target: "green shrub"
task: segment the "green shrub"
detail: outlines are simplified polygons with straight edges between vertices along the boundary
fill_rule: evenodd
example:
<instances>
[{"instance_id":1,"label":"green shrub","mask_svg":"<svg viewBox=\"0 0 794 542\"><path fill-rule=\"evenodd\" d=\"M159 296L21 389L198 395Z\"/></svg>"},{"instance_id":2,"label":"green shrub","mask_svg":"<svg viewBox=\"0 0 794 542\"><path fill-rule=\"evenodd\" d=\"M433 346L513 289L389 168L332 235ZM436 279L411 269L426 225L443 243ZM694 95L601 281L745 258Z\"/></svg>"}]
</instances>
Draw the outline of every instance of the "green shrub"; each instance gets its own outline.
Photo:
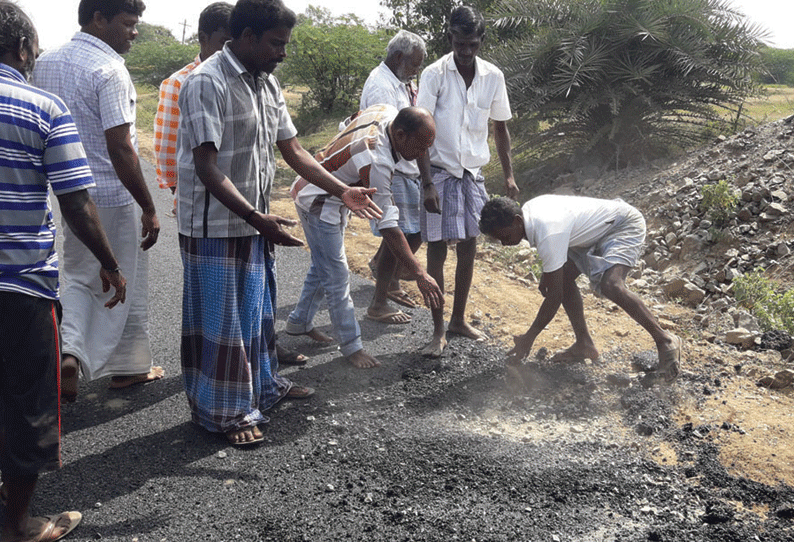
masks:
<instances>
[{"instance_id":1,"label":"green shrub","mask_svg":"<svg viewBox=\"0 0 794 542\"><path fill-rule=\"evenodd\" d=\"M733 188L724 178L715 184L704 185L702 189L702 194L703 198L700 204L701 211L706 213L715 225L720 226L724 225L732 215L738 203L738 197Z\"/></svg>"},{"instance_id":2,"label":"green shrub","mask_svg":"<svg viewBox=\"0 0 794 542\"><path fill-rule=\"evenodd\" d=\"M758 319L759 324L764 331L775 329L783 329L794 335L794 290L789 290L782 294L777 292L774 283L764 276L764 269L757 269L753 272L744 274L733 281L734 296L739 306L745 308Z\"/></svg>"}]
</instances>

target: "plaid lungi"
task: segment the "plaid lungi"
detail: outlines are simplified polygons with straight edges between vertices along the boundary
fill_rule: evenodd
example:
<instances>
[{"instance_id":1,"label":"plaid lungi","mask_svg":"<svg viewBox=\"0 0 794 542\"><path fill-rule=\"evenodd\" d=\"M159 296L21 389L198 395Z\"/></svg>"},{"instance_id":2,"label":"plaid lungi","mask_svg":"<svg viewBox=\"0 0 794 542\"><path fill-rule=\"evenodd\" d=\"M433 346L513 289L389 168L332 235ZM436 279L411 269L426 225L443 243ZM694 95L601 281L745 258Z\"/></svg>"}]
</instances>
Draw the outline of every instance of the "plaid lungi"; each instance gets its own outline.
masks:
<instances>
[{"instance_id":1,"label":"plaid lungi","mask_svg":"<svg viewBox=\"0 0 794 542\"><path fill-rule=\"evenodd\" d=\"M450 244L476 237L480 234L479 221L482 209L488 199L483 177L479 175L475 178L470 172L464 171L463 178L456 178L445 170L433 166L432 170L432 181L438 191L441 207L441 214L428 213L422 204L420 211L420 225L423 242L445 241Z\"/></svg>"},{"instance_id":2,"label":"plaid lungi","mask_svg":"<svg viewBox=\"0 0 794 542\"><path fill-rule=\"evenodd\" d=\"M290 390L291 382L277 374L278 364L275 351L274 309L276 301L276 292L274 259L265 240L259 236L232 238L193 238L180 235L179 240L184 270L181 360L185 388L194 422L213 432L226 432L270 421L262 413L277 403Z\"/></svg>"}]
</instances>

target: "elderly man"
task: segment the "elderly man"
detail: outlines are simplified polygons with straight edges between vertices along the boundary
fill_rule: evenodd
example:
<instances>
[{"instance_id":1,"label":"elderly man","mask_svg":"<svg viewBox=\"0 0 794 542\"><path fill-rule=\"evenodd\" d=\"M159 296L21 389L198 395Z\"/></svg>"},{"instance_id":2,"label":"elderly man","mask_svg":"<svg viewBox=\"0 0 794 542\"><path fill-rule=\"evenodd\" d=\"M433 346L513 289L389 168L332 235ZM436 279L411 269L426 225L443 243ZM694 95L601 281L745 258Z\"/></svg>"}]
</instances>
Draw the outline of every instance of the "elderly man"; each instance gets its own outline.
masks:
<instances>
[{"instance_id":1,"label":"elderly man","mask_svg":"<svg viewBox=\"0 0 794 542\"><path fill-rule=\"evenodd\" d=\"M376 104L388 104L400 109L416 104L416 87L413 80L418 73L425 58L425 41L416 34L401 29L388 43L385 60L372 70L363 87L360 102L361 111ZM388 252L387 244L384 239L371 262L376 278L375 293L367 311L367 316L377 321L393 324L402 324L410 322L410 316L389 306L387 298L399 304L411 308L417 306L400 285L399 280L402 273L402 266L395 256ZM421 194L418 166L415 161L402 160L397 165L391 183L392 196L400 214L398 225L414 254L421 244L419 221ZM373 223L373 232L378 236L377 224Z\"/></svg>"},{"instance_id":2,"label":"elderly man","mask_svg":"<svg viewBox=\"0 0 794 542\"><path fill-rule=\"evenodd\" d=\"M137 152L136 120L136 92L121 55L128 52L137 34L136 25L145 7L141 0L81 0L78 9L78 19L81 29L68 44L44 53L37 63L33 77L35 85L61 97L71 110L86 151L96 185L90 192L99 210L100 219L128 280L129 300L120 310L108 312L103 308L107 299L96 279L99 265L69 229L64 230L63 257L63 273L65 285L62 295L64 310L63 330L62 399L70 402L76 399L79 371L89 380L110 376L110 388L122 388L163 378L163 368L153 367L148 326L148 256L145 251L156 243L160 227L153 202L142 173Z\"/></svg>"},{"instance_id":3,"label":"elderly man","mask_svg":"<svg viewBox=\"0 0 794 542\"><path fill-rule=\"evenodd\" d=\"M472 280L480 211L488 198L481 170L491 159L487 140L489 119L493 120L494 138L504 177L507 194L511 197L517 196L518 189L513 178L510 136L505 122L512 117L503 74L497 67L476 56L486 35L483 17L471 7L461 6L451 10L447 34L452 51L426 68L421 77L417 105L432 111L436 122L438 136L427 157L419 161L424 191L424 203L421 216L422 240L428 243L428 271L444 289L444 267L448 245L456 245L457 258L453 306L448 331L477 340L483 340L486 336L466 321L465 311ZM431 357L441 356L447 343L442 309L432 311L434 326L433 339L422 352Z\"/></svg>"},{"instance_id":4,"label":"elderly man","mask_svg":"<svg viewBox=\"0 0 794 542\"><path fill-rule=\"evenodd\" d=\"M111 307L125 300L125 282L97 216L96 208L86 189L94 184L85 154L68 108L58 97L31 87L27 82L38 52L37 34L29 18L14 3L0 0L0 151L3 157L0 166L0 344L0 497L5 509L0 541L55 540L67 535L81 520L80 512L67 512L51 517L30 518L28 511L39 473L60 466L60 430L58 373L60 365L60 306L58 300L58 259L55 247L55 225L49 203L49 189L56 195L66 224L99 261L98 281L107 292L111 284L116 292L108 297L104 306Z\"/></svg>"},{"instance_id":5,"label":"elderly man","mask_svg":"<svg viewBox=\"0 0 794 542\"><path fill-rule=\"evenodd\" d=\"M562 304L577 338L572 346L554 356L551 361L568 361L598 358L599 353L588 330L584 315L582 299L575 279L581 274L587 275L595 291L603 295L623 309L652 336L657 346L659 361L658 367L649 375L651 380L660 379L669 384L678 376L682 342L679 337L662 329L656 319L638 296L626 288L625 279L642 254L646 228L644 218L638 210L619 199L611 200L572 196L544 195L530 200L521 207L514 201L507 198L493 198L482 209L480 230L505 245L516 245L524 238L536 249L544 267L539 287L544 299L532 324L525 334L514 338L515 346L509 353L509 363L518 364L528 355L538 335L550 322Z\"/></svg>"},{"instance_id":6,"label":"elderly man","mask_svg":"<svg viewBox=\"0 0 794 542\"><path fill-rule=\"evenodd\" d=\"M296 385L278 374L274 324L276 297L273 243L296 247L303 243L282 229L296 222L269 214L269 197L275 170L274 144L288 164L302 176L336 196L363 218L380 217L380 210L368 197L374 190L347 186L325 171L299 143L278 82L271 74L285 57L296 15L279 0L238 0L230 16L231 39L220 52L201 64L184 83L179 98L180 117L178 203L179 241L183 264L183 312L181 358L186 391L194 422L212 432L223 433L232 445L249 445L265 439L259 426L270 420L262 414L283 398L308 398L315 390Z\"/></svg>"},{"instance_id":7,"label":"elderly man","mask_svg":"<svg viewBox=\"0 0 794 542\"><path fill-rule=\"evenodd\" d=\"M414 160L425 153L435 137L435 125L429 111L411 106L400 111L389 105L376 105L358 113L347 127L317 154L317 160L344 184L378 188L373 198L384 211L377 225L390 250L417 282L428 306L435 309L441 306L443 299L437 284L419 264L398 226L399 210L392 202L390 184L398 162ZM293 184L291 191L311 252L312 262L297 305L288 318L286 330L288 334L306 334L318 337L312 321L323 298L327 300L330 316L343 356L356 368L378 367L379 361L364 350L350 292L348 267L344 249L344 234L348 214L339 199L299 177Z\"/></svg>"}]
</instances>

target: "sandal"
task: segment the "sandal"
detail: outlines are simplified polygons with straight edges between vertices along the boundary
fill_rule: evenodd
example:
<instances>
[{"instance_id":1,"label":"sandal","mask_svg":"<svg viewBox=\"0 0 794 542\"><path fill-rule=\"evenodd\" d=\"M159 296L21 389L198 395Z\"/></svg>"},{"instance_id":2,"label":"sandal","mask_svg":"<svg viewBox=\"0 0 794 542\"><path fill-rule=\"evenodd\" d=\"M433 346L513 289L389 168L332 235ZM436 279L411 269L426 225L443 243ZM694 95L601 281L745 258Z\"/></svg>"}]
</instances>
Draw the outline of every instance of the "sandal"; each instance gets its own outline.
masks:
<instances>
[{"instance_id":1,"label":"sandal","mask_svg":"<svg viewBox=\"0 0 794 542\"><path fill-rule=\"evenodd\" d=\"M278 345L276 347L279 365L286 365L301 366L306 364L309 358L301 353L286 348Z\"/></svg>"},{"instance_id":2,"label":"sandal","mask_svg":"<svg viewBox=\"0 0 794 542\"><path fill-rule=\"evenodd\" d=\"M56 516L49 517L45 516L31 519L42 521L41 531L24 542L55 542L62 539L74 530L80 522L82 518L80 512L74 511L69 512L64 512ZM60 528L65 529L63 533L57 536L54 534L55 528Z\"/></svg>"},{"instance_id":3,"label":"sandal","mask_svg":"<svg viewBox=\"0 0 794 542\"><path fill-rule=\"evenodd\" d=\"M229 443L233 446L241 447L245 447L263 442L265 439L264 433L257 436L252 434L253 438L252 440L238 441L234 439L234 436L238 434L247 430L252 430L256 428L256 426L251 427L246 427L239 429L232 430L225 433L226 438Z\"/></svg>"},{"instance_id":4,"label":"sandal","mask_svg":"<svg viewBox=\"0 0 794 542\"><path fill-rule=\"evenodd\" d=\"M679 366L682 346L682 339L676 335L673 342L677 345L673 348L659 353L659 362L657 367L652 373L657 379L661 379L664 383L669 384L675 381L679 375L680 370Z\"/></svg>"},{"instance_id":5,"label":"sandal","mask_svg":"<svg viewBox=\"0 0 794 542\"><path fill-rule=\"evenodd\" d=\"M286 399L305 399L310 397L315 394L315 389L308 387L293 385L290 389L285 396Z\"/></svg>"},{"instance_id":6,"label":"sandal","mask_svg":"<svg viewBox=\"0 0 794 542\"><path fill-rule=\"evenodd\" d=\"M387 298L403 306L410 308L415 308L418 306L410 297L406 291L402 290L395 290L387 292Z\"/></svg>"}]
</instances>

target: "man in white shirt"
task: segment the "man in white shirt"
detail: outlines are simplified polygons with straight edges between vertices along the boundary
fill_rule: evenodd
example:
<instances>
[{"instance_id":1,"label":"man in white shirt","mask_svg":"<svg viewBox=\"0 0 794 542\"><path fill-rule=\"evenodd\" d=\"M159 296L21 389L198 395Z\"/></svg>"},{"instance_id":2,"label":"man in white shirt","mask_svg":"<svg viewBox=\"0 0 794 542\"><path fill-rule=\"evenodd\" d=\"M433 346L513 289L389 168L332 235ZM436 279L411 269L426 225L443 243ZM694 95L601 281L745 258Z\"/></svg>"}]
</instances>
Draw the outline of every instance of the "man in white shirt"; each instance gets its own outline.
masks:
<instances>
[{"instance_id":1,"label":"man in white shirt","mask_svg":"<svg viewBox=\"0 0 794 542\"><path fill-rule=\"evenodd\" d=\"M437 137L428 154L418 161L424 190L424 205L421 216L422 240L428 244L428 271L444 290L443 270L448 245L456 244L457 258L453 306L448 331L477 340L485 340L485 334L472 326L465 320L465 311L472 280L480 211L488 198L480 169L489 162L488 131L489 119L493 120L494 138L504 177L507 196L516 197L518 189L513 178L510 137L506 122L512 117L503 74L497 67L476 56L485 36L484 19L475 9L461 5L451 11L447 35L453 51L425 69L421 76L417 105L433 112L437 127ZM432 312L434 324L433 339L422 351L425 356L440 357L447 343L442 308Z\"/></svg>"},{"instance_id":2,"label":"man in white shirt","mask_svg":"<svg viewBox=\"0 0 794 542\"><path fill-rule=\"evenodd\" d=\"M401 29L388 43L385 60L372 70L362 89L360 107L362 111L374 105L385 104L401 109L415 105L417 90L413 81L425 59L425 42L420 36ZM418 306L400 286L399 279L402 273L402 266L394 254L389 253L385 239L370 263L376 278L375 292L367 312L369 318L388 324L405 324L411 321L410 315L389 306L388 299L410 308ZM418 167L415 161L400 160L397 164L391 183L391 191L395 206L399 209L399 227L409 244L411 250L414 254L421 244L420 223L421 187ZM372 222L373 233L378 236L377 224Z\"/></svg>"},{"instance_id":3,"label":"man in white shirt","mask_svg":"<svg viewBox=\"0 0 794 542\"><path fill-rule=\"evenodd\" d=\"M646 228L644 219L638 210L621 200L608 200L575 196L546 195L533 198L522 207L509 198L493 198L483 207L480 222L481 231L507 245L516 245L524 238L537 250L544 269L539 288L544 298L536 317L526 334L514 337L515 346L509 353L508 364L519 364L529 353L536 338L554 317L561 304L564 308L577 338L572 346L552 357L552 361L569 361L598 358L599 354L586 325L581 295L575 280L582 272L588 276L594 291L612 301L624 310L651 335L657 346L659 361L657 368L649 374L650 378L670 383L678 376L682 342L679 337L662 329L654 316L638 296L626 288L625 279L642 254Z\"/></svg>"}]
</instances>

